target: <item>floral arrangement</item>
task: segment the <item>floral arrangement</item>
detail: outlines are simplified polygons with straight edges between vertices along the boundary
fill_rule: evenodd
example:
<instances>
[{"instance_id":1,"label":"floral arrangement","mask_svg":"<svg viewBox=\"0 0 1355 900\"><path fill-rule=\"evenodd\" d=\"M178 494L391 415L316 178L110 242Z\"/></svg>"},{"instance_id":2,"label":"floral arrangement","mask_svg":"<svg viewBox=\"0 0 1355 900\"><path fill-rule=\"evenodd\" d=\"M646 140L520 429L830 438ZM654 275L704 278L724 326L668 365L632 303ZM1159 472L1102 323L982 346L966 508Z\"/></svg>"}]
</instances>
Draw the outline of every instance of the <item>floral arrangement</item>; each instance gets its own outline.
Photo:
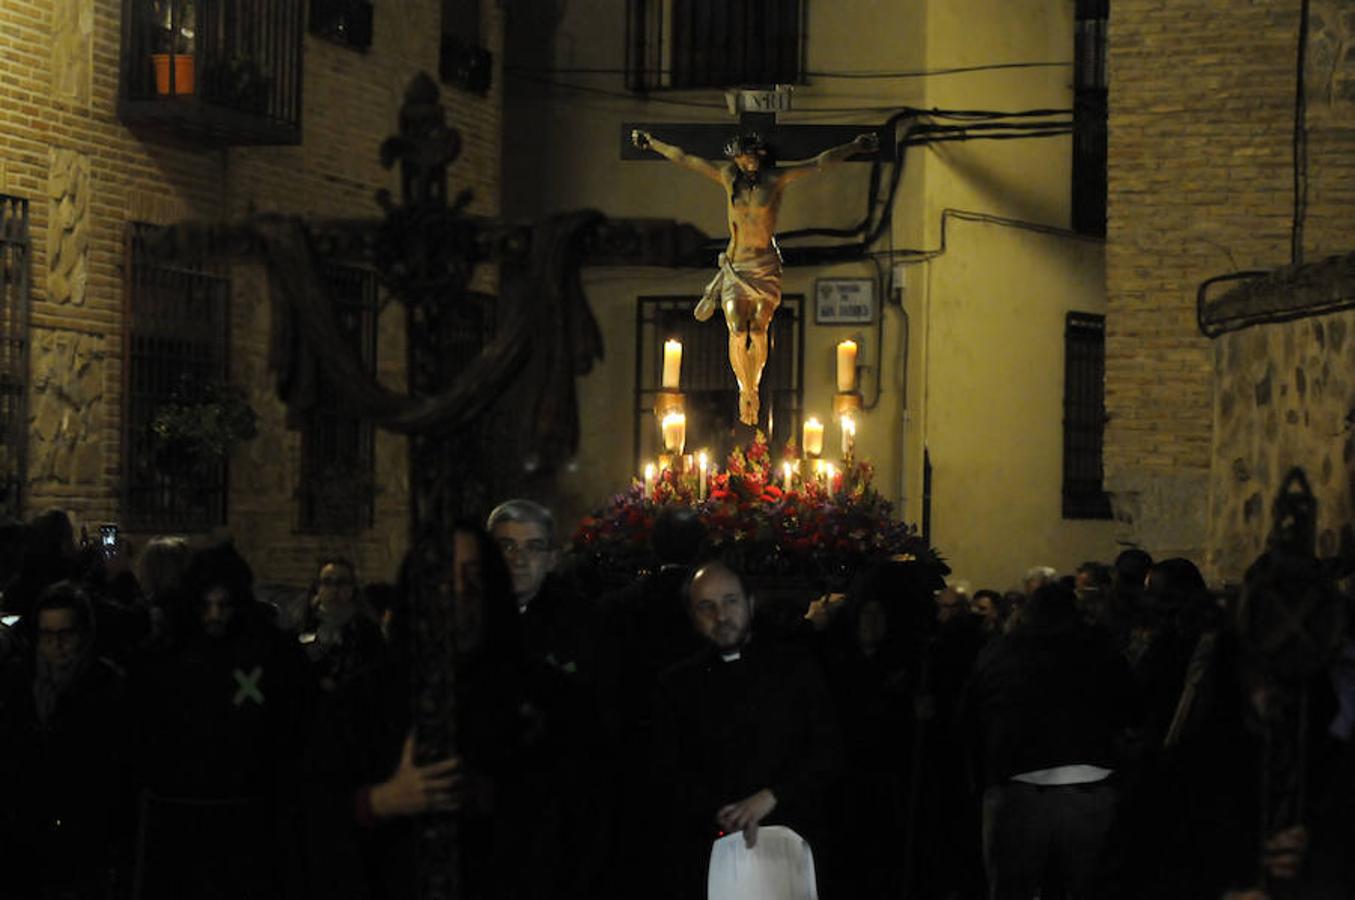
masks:
<instances>
[{"instance_id":1,"label":"floral arrangement","mask_svg":"<svg viewBox=\"0 0 1355 900\"><path fill-rule=\"evenodd\" d=\"M580 522L572 541L576 557L614 575L630 577L657 565L649 541L655 518L666 504L681 504L694 507L705 524L709 546L753 577L800 577L822 587L843 589L856 572L873 561L890 558L918 559L944 568L944 564L912 527L893 519L891 504L870 486L874 468L866 461L847 461L841 469L817 471L808 460L790 469L773 467L765 436L759 431L751 445L731 451L725 469L710 476L704 499L697 472L666 469L657 476L650 491L639 481ZM788 444L788 455L794 456L794 445Z\"/></svg>"}]
</instances>

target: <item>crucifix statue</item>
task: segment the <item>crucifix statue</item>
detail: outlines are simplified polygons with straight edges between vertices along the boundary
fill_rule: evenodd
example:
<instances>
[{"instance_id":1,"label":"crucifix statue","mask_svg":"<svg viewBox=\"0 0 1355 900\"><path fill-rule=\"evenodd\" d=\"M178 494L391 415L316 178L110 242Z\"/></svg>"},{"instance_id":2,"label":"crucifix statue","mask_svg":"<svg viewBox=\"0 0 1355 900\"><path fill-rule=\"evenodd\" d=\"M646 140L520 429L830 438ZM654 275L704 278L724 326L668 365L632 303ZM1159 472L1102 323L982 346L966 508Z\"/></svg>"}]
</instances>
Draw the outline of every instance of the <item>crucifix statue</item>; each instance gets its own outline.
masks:
<instances>
[{"instance_id":1,"label":"crucifix statue","mask_svg":"<svg viewBox=\"0 0 1355 900\"><path fill-rule=\"evenodd\" d=\"M715 160L655 137L648 129L636 127L629 134L633 147L653 153L719 183L725 198L730 241L718 259L718 270L694 310L695 319L705 321L722 308L729 334L729 361L739 386L739 417L742 422L755 428L759 419L759 386L768 355L768 328L781 299L781 256L775 240L777 218L786 186L859 155L869 158L878 153L879 143L876 133L859 133L851 140L801 161L777 165L772 145L757 132L746 130L723 146L723 160ZM745 127L761 119L767 125L765 112L743 115Z\"/></svg>"}]
</instances>

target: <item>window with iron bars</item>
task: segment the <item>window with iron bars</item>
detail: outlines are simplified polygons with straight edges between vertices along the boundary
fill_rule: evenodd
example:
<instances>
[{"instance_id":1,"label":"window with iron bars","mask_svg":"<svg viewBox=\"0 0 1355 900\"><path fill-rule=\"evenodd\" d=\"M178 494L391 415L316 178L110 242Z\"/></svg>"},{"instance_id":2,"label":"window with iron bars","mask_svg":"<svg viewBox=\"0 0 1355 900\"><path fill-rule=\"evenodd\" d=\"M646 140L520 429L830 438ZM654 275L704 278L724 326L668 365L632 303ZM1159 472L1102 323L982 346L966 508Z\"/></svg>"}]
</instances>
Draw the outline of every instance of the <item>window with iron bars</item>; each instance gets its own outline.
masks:
<instances>
[{"instance_id":1,"label":"window with iron bars","mask_svg":"<svg viewBox=\"0 0 1355 900\"><path fill-rule=\"evenodd\" d=\"M301 465L299 491L299 526L302 531L316 533L351 533L372 527L375 501L374 430L371 422L353 413L330 381L322 376L317 382L317 403L308 415L301 433ZM368 373L375 371L378 298L376 276L371 270L329 263L323 274L342 333Z\"/></svg>"},{"instance_id":2,"label":"window with iron bars","mask_svg":"<svg viewBox=\"0 0 1355 900\"><path fill-rule=\"evenodd\" d=\"M641 92L659 89L687 89L799 83L803 82L805 0L629 0L627 11L626 73L628 89Z\"/></svg>"},{"instance_id":3,"label":"window with iron bars","mask_svg":"<svg viewBox=\"0 0 1355 900\"><path fill-rule=\"evenodd\" d=\"M1106 233L1108 176L1108 125L1107 37L1109 14L1109 0L1077 0L1075 30L1073 170L1072 199L1073 229L1081 234L1104 237Z\"/></svg>"},{"instance_id":4,"label":"window with iron bars","mask_svg":"<svg viewBox=\"0 0 1355 900\"><path fill-rule=\"evenodd\" d=\"M1103 452L1106 417L1104 398L1105 372L1105 316L1071 311L1066 317L1063 476L1062 499L1063 517L1069 519L1107 519L1112 517L1111 503L1103 485Z\"/></svg>"},{"instance_id":5,"label":"window with iron bars","mask_svg":"<svg viewBox=\"0 0 1355 900\"><path fill-rule=\"evenodd\" d=\"M26 406L29 377L29 323L31 246L28 225L28 200L0 194L0 515L20 519L22 512L22 493L25 480L28 432Z\"/></svg>"},{"instance_id":6,"label":"window with iron bars","mask_svg":"<svg viewBox=\"0 0 1355 900\"><path fill-rule=\"evenodd\" d=\"M158 226L136 223L128 231L124 341L123 520L128 531L202 532L225 523L227 512L228 464L196 453L190 444L156 436L152 425L163 408L179 400L186 387L225 383L229 374L230 283L224 272L201 265L157 262L149 257L145 248Z\"/></svg>"},{"instance_id":7,"label":"window with iron bars","mask_svg":"<svg viewBox=\"0 0 1355 900\"><path fill-rule=\"evenodd\" d=\"M686 452L708 451L712 460L721 464L733 446L744 442L738 427L738 386L730 366L728 332L720 315L706 322L695 321L692 312L698 297L641 297L637 305L635 411L633 441L637 471L642 470L644 461L652 462L664 448L653 411L662 383L663 343L671 338L683 344L680 385L684 398L687 427ZM760 424L775 454L792 436L799 436L803 397L803 297L799 295L784 296L770 326L770 354L762 376Z\"/></svg>"},{"instance_id":8,"label":"window with iron bars","mask_svg":"<svg viewBox=\"0 0 1355 900\"><path fill-rule=\"evenodd\" d=\"M373 18L373 4L368 0L309 0L309 29L310 33L333 43L356 50L366 51L372 43Z\"/></svg>"},{"instance_id":9,"label":"window with iron bars","mask_svg":"<svg viewBox=\"0 0 1355 900\"><path fill-rule=\"evenodd\" d=\"M486 49L481 17L480 0L442 0L442 16L439 73L441 80L473 93L482 94L488 91L492 81L492 54Z\"/></svg>"}]
</instances>

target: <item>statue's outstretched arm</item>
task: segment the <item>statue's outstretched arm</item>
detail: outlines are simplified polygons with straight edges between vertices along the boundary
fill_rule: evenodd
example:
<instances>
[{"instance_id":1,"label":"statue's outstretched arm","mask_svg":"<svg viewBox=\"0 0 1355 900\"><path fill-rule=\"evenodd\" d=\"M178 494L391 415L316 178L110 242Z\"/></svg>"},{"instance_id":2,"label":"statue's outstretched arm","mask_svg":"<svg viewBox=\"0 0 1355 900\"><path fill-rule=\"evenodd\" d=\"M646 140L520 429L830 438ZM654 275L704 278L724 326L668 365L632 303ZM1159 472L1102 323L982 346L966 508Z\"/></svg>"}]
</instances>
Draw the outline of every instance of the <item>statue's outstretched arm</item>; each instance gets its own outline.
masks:
<instances>
[{"instance_id":1,"label":"statue's outstretched arm","mask_svg":"<svg viewBox=\"0 0 1355 900\"><path fill-rule=\"evenodd\" d=\"M877 135L873 133L863 133L850 142L824 151L807 160L787 164L779 168L781 184L786 184L804 177L822 172L837 165L858 154L872 154L878 152L879 144Z\"/></svg>"},{"instance_id":2,"label":"statue's outstretched arm","mask_svg":"<svg viewBox=\"0 0 1355 900\"><path fill-rule=\"evenodd\" d=\"M650 149L676 164L723 184L721 168L704 158L688 153L676 146L662 141L654 137L650 133L637 129L632 131L631 138L634 145L642 149Z\"/></svg>"}]
</instances>

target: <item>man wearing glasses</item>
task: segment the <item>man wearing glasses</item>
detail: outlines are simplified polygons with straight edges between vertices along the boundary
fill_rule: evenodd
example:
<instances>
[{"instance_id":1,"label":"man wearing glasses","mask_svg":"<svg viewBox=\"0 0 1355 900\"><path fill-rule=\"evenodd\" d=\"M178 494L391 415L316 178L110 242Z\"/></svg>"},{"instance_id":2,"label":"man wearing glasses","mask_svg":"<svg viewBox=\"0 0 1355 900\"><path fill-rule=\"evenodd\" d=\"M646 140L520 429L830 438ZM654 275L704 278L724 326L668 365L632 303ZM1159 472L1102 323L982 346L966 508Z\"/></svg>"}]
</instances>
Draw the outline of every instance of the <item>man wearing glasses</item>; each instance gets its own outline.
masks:
<instances>
[{"instance_id":1,"label":"man wearing glasses","mask_svg":"<svg viewBox=\"0 0 1355 900\"><path fill-rule=\"evenodd\" d=\"M523 679L529 710L531 747L526 751L520 780L503 786L501 800L522 813L508 818L522 824L523 870L535 884L524 888L527 894L565 899L595 897L602 856L595 837L599 830L593 766L600 755L600 731L594 700L592 653L595 620L594 605L577 594L564 580L553 574L560 557L552 512L545 506L527 499L511 499L497 506L488 516L487 529L507 562L519 611L525 664Z\"/></svg>"},{"instance_id":2,"label":"man wearing glasses","mask_svg":"<svg viewBox=\"0 0 1355 900\"><path fill-rule=\"evenodd\" d=\"M27 659L17 660L0 671L0 770L10 777L0 809L0 855L5 861L3 897L82 897L99 895L126 873L131 850L123 836L130 834L126 739L130 718L124 699L124 678L120 671L94 654L94 614L89 598L74 582L64 581L47 587L37 600L34 614L36 642Z\"/></svg>"}]
</instances>

